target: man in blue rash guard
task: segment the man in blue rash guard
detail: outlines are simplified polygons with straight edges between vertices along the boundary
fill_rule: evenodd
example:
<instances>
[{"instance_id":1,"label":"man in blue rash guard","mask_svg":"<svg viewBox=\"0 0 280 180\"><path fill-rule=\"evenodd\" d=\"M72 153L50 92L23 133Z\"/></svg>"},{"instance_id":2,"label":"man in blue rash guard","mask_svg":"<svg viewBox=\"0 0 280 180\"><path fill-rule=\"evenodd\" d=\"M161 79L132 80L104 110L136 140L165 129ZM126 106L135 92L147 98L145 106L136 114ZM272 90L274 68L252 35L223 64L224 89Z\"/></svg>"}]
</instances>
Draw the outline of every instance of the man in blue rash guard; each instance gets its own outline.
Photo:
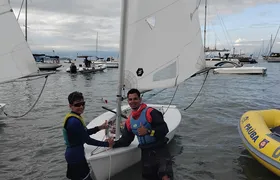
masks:
<instances>
[{"instance_id":1,"label":"man in blue rash guard","mask_svg":"<svg viewBox=\"0 0 280 180\"><path fill-rule=\"evenodd\" d=\"M65 158L67 162L67 172L66 177L72 180L93 180L90 176L90 169L87 162L85 158L84 147L84 143L91 145L105 147L112 147L114 142L110 139L105 141L99 141L89 137L92 134L94 134L100 130L109 128L106 120L102 125L95 127L91 129L87 129L83 119L81 115L84 111L85 106L85 102L82 93L78 92L72 92L68 97L69 106L72 111L66 115L64 119L63 128L63 134L65 142L67 146L65 154Z\"/></svg>"}]
</instances>

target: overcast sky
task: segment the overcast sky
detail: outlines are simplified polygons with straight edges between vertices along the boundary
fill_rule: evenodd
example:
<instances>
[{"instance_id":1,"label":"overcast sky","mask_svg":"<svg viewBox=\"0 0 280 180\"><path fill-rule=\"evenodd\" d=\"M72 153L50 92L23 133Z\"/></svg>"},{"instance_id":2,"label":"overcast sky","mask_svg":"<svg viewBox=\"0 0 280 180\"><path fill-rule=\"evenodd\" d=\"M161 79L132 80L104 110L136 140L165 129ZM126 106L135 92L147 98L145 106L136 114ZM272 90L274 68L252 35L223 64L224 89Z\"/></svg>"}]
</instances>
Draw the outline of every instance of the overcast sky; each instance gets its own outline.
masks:
<instances>
[{"instance_id":1,"label":"overcast sky","mask_svg":"<svg viewBox=\"0 0 280 180\"><path fill-rule=\"evenodd\" d=\"M67 50L71 51L86 50L96 51L96 33L99 32L99 50L118 51L119 44L120 12L121 0L28 0L28 42L32 50L37 51L43 51L50 50L63 51ZM214 47L216 43L217 48L230 48L235 47L236 51L241 51L247 53L258 51L261 47L264 39L264 46L266 47L272 33L275 36L277 29L280 24L280 0L208 0L207 27L207 46ZM18 15L20 5L22 0L9 0L16 16ZM200 8L200 18L203 32L204 16L204 0L202 0ZM280 38L277 38L275 42L274 51L280 51ZM22 10L19 22L22 28L24 28L24 9Z\"/></svg>"}]
</instances>

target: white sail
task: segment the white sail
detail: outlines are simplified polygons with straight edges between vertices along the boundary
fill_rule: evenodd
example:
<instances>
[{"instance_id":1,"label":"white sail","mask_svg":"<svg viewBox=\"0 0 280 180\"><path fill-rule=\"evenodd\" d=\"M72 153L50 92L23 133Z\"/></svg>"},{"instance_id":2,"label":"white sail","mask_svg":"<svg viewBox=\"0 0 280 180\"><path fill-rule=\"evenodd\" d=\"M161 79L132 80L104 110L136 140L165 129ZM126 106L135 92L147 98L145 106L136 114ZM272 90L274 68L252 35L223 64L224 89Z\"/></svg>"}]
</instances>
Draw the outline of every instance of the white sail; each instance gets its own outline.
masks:
<instances>
[{"instance_id":1,"label":"white sail","mask_svg":"<svg viewBox=\"0 0 280 180\"><path fill-rule=\"evenodd\" d=\"M201 32L198 14L199 1L193 0L128 0L128 20L126 46L126 53L124 54L125 68L125 77L124 82L126 88L136 88L144 90L146 89L163 88L175 86L188 78L196 72L206 66L205 65L204 50L202 45Z\"/></svg>"},{"instance_id":2,"label":"white sail","mask_svg":"<svg viewBox=\"0 0 280 180\"><path fill-rule=\"evenodd\" d=\"M8 0L0 0L0 22L1 26L0 31L0 83L13 80L21 77L29 75L38 71L36 64L30 49L26 41L19 25L13 12Z\"/></svg>"}]
</instances>

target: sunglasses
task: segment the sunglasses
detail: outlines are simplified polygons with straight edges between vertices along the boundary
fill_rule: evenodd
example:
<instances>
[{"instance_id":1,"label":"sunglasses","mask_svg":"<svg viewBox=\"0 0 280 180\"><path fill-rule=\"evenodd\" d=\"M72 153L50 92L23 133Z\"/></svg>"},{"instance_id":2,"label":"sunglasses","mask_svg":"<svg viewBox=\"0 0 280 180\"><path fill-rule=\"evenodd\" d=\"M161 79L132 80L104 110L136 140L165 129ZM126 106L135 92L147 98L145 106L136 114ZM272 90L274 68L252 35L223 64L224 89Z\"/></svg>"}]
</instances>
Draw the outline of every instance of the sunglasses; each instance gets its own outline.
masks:
<instances>
[{"instance_id":1,"label":"sunglasses","mask_svg":"<svg viewBox=\"0 0 280 180\"><path fill-rule=\"evenodd\" d=\"M74 108L75 107L85 106L85 102L81 102L73 104Z\"/></svg>"}]
</instances>

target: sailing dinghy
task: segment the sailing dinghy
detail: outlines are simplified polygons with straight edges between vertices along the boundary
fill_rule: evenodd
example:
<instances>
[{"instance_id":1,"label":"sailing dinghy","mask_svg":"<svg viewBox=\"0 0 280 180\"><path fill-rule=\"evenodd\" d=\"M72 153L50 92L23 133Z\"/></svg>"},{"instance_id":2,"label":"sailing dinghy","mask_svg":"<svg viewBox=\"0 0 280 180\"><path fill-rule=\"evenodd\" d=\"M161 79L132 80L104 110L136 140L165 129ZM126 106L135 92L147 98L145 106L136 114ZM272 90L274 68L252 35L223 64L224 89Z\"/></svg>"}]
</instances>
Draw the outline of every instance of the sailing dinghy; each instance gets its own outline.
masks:
<instances>
[{"instance_id":1,"label":"sailing dinghy","mask_svg":"<svg viewBox=\"0 0 280 180\"><path fill-rule=\"evenodd\" d=\"M205 67L205 60L198 14L199 1L193 0L122 0L121 38L120 45L119 81L117 99L117 115L111 112L107 112L97 117L88 124L87 128L92 128L98 124L102 124L106 119L111 123L116 121L116 140L120 135L120 129L121 121L126 120L121 118L122 113L128 115L131 108L127 105L121 106L123 88L127 89L134 88L141 90L148 90L158 88L168 88L175 87L200 70ZM97 180L104 180L120 172L141 160L141 153L138 144L137 138L135 138L131 145L126 147L112 149L90 146L85 144L85 151L86 157L92 168L95 176ZM147 104L150 107L156 108L164 114L164 118L170 131L167 136L171 141L181 121L181 112L173 105L165 105ZM100 140L105 140L106 137L104 129L90 137Z\"/></svg>"}]
</instances>

